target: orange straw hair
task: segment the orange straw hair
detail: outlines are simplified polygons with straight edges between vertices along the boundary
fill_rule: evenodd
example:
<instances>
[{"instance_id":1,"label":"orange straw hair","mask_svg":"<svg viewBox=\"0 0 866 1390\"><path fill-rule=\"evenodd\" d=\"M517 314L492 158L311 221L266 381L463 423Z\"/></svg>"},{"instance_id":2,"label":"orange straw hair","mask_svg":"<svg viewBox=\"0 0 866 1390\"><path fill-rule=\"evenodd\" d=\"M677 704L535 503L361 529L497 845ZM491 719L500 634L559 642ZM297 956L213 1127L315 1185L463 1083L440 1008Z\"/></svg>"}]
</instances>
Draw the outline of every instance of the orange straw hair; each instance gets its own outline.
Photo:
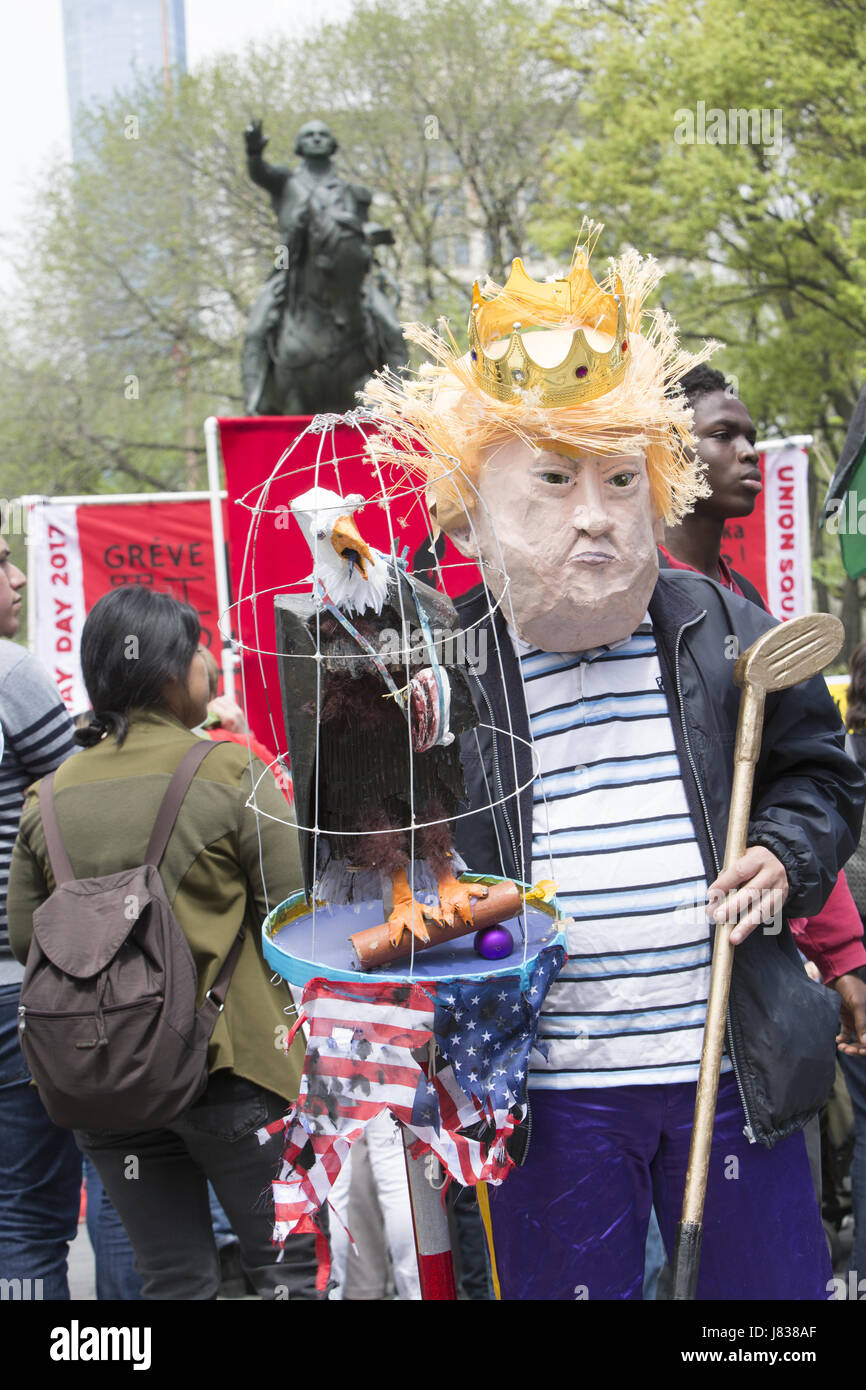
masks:
<instances>
[{"instance_id":1,"label":"orange straw hair","mask_svg":"<svg viewBox=\"0 0 866 1390\"><path fill-rule=\"evenodd\" d=\"M675 323L663 310L644 311L644 303L664 273L656 261L631 250L611 265L603 290L615 294L619 278L625 301L629 333L629 351L624 378L606 394L570 407L542 407L536 392L525 390L517 400L502 402L481 389L468 354L462 356L446 326L443 336L417 323L405 327L406 338L420 345L433 360L412 377L401 378L386 370L368 383L363 400L381 420L381 430L367 445L378 461L423 474L435 523L444 530L459 529L474 505L483 464L491 450L517 436L537 454L557 441L584 455L645 454L654 511L669 525L677 524L699 498L711 495L695 451L691 409L677 385L686 372L712 354L718 344L709 342L695 354L679 348ZM555 324L559 330L590 322L597 307L598 287L587 288L592 304L576 305ZM589 223L583 226L576 252L590 253L601 228ZM522 290L519 306L522 329L534 329L533 310ZM548 297L537 306L537 320L549 331L554 325ZM531 357L539 335L534 331L526 347ZM488 281L484 293L504 293Z\"/></svg>"}]
</instances>

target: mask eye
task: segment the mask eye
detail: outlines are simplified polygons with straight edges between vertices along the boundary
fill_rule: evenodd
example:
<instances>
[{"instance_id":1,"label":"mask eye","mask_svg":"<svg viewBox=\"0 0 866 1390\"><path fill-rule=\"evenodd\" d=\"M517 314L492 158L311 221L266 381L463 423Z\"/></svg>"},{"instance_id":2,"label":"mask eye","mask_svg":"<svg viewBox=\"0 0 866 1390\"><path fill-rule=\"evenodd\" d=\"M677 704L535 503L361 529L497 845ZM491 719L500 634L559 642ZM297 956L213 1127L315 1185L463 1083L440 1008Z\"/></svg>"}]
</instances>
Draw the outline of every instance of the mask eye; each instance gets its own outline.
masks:
<instances>
[{"instance_id":1,"label":"mask eye","mask_svg":"<svg viewBox=\"0 0 866 1390\"><path fill-rule=\"evenodd\" d=\"M541 480L548 484L559 486L568 485L571 481L571 477L563 473L555 471L547 471L540 474Z\"/></svg>"},{"instance_id":2,"label":"mask eye","mask_svg":"<svg viewBox=\"0 0 866 1390\"><path fill-rule=\"evenodd\" d=\"M609 480L612 486L621 489L628 487L633 480L637 477L637 474L632 472L622 472L612 476Z\"/></svg>"}]
</instances>

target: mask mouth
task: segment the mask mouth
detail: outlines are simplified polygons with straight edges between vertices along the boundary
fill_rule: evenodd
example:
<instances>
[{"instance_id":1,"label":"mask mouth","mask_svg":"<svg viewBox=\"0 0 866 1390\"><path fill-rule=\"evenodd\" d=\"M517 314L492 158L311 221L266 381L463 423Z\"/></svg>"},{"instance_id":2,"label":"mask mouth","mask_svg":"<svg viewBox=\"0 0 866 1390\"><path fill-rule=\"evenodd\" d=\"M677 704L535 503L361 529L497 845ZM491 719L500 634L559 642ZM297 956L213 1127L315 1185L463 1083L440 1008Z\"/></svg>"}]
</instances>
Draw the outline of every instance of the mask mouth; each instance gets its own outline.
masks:
<instances>
[{"instance_id":1,"label":"mask mouth","mask_svg":"<svg viewBox=\"0 0 866 1390\"><path fill-rule=\"evenodd\" d=\"M569 563L583 563L591 565L601 565L614 562L617 558L614 553L588 548L573 552L569 558Z\"/></svg>"}]
</instances>

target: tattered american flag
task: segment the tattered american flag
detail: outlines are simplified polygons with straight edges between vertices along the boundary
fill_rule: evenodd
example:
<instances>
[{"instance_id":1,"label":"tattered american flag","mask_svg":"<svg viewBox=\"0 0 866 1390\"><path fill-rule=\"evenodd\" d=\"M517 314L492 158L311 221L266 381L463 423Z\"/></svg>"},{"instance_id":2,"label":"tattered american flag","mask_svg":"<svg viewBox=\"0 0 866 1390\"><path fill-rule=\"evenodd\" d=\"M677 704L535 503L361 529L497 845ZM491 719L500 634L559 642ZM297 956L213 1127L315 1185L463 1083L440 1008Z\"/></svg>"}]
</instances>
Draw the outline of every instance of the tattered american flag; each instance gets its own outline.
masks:
<instances>
[{"instance_id":1,"label":"tattered american flag","mask_svg":"<svg viewBox=\"0 0 866 1390\"><path fill-rule=\"evenodd\" d=\"M526 1113L526 1084L541 1002L566 957L561 945L544 948L535 959L525 989L520 974L442 982L347 982L313 978L303 992L303 1010L310 1032L298 1103L287 1116L259 1133L262 1142L282 1128L286 1130L282 1171L274 1183L275 1239L281 1242L290 1234L315 1230L314 1215L328 1197L350 1148L370 1120L386 1108L415 1136L414 1153L433 1151L453 1178L464 1185L501 1182L512 1164L504 1144Z\"/></svg>"}]
</instances>

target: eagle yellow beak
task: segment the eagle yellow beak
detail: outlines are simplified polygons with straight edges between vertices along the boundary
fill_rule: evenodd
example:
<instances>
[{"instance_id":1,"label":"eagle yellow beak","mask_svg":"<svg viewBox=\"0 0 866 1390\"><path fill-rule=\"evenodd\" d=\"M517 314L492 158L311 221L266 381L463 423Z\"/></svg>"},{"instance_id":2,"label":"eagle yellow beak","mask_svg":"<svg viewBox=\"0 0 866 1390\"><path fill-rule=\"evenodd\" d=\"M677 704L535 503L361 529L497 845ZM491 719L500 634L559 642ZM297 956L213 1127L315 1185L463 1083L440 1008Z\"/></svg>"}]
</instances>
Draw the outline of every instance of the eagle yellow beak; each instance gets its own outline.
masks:
<instances>
[{"instance_id":1,"label":"eagle yellow beak","mask_svg":"<svg viewBox=\"0 0 866 1390\"><path fill-rule=\"evenodd\" d=\"M368 578L364 561L368 561L370 565L374 565L374 559L371 551L361 536L351 515L339 517L333 528L330 541L339 556L348 560L351 570L356 568L364 580Z\"/></svg>"}]
</instances>

